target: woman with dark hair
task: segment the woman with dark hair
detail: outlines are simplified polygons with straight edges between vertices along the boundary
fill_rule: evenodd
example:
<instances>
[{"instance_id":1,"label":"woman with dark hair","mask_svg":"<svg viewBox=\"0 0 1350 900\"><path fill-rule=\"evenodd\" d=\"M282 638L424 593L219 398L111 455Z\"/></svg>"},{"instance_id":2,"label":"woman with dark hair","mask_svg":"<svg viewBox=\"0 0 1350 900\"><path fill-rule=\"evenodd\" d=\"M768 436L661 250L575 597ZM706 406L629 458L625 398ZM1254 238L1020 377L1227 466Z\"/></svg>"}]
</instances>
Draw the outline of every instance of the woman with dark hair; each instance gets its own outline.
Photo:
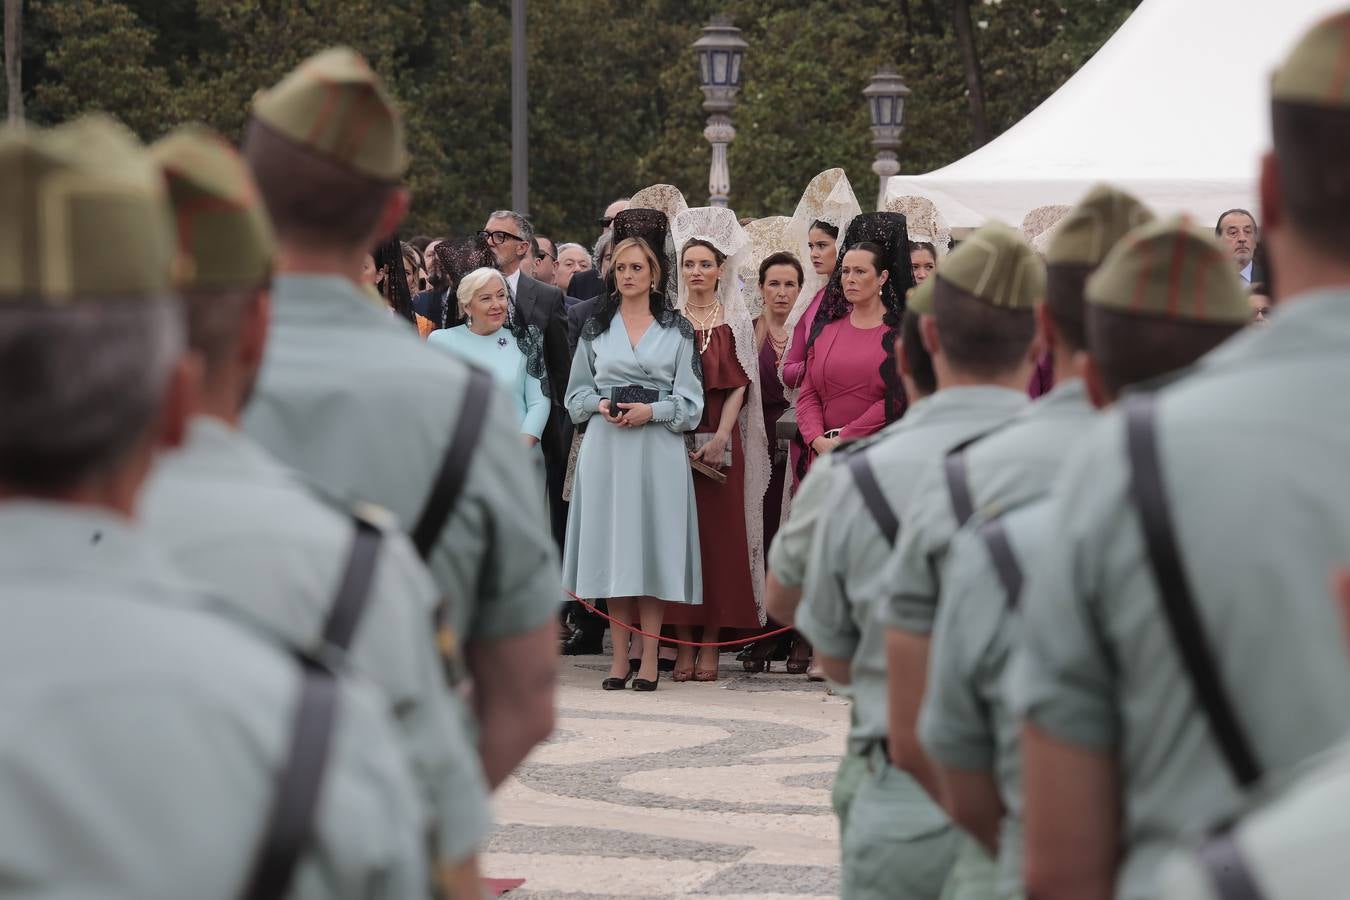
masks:
<instances>
[{"instance_id":1,"label":"woman with dark hair","mask_svg":"<svg viewBox=\"0 0 1350 900\"><path fill-rule=\"evenodd\" d=\"M639 238L619 240L612 255L614 289L583 326L566 393L566 406L575 424L589 423L578 457L569 510L563 565L563 587L583 598L607 600L610 616L623 625L632 625L636 616L644 633L659 635L667 603L702 604L702 579L697 513L684 433L696 428L703 414L702 374L692 326L668 305L657 284L663 269L651 247ZM622 627L612 629L613 653L610 672L601 685L606 690L624 689L632 677L634 690L655 691L658 678L658 640L644 637L636 678L629 664L629 632Z\"/></svg>"},{"instance_id":2,"label":"woman with dark hair","mask_svg":"<svg viewBox=\"0 0 1350 900\"><path fill-rule=\"evenodd\" d=\"M916 285L921 284L933 273L936 267L937 253L935 246L931 243L920 241L911 241L909 245L910 263L913 280Z\"/></svg>"},{"instance_id":3,"label":"woman with dark hair","mask_svg":"<svg viewBox=\"0 0 1350 900\"><path fill-rule=\"evenodd\" d=\"M749 249L749 238L730 209L705 206L680 212L671 223L680 264L676 307L693 326L703 374L704 406L702 418L690 439L690 457L697 469L694 484L700 536L703 602L700 606L673 609L668 619L682 641L691 642L700 626L702 642L717 643L722 628L754 633L766 623L763 600L765 566L763 532L763 502L770 475L770 458L762 411L755 327L737 278ZM718 676L719 651L708 647L696 656L689 646L679 646L673 680L716 681Z\"/></svg>"},{"instance_id":4,"label":"woman with dark hair","mask_svg":"<svg viewBox=\"0 0 1350 900\"><path fill-rule=\"evenodd\" d=\"M801 292L804 275L802 265L791 252L779 251L764 258L759 267L757 281L763 304L761 313L756 322L756 339L758 344L763 418L770 437L772 464L770 480L764 503L764 544L769 547L779 524L788 455L786 447L779 448L774 435L775 425L789 406L779 372L788 344L786 322Z\"/></svg>"},{"instance_id":5,"label":"woman with dark hair","mask_svg":"<svg viewBox=\"0 0 1350 900\"><path fill-rule=\"evenodd\" d=\"M372 254L376 272L376 285L382 297L394 313L416 325L416 317L412 307L412 294L410 290L405 267L402 243L395 237L378 245Z\"/></svg>"},{"instance_id":6,"label":"woman with dark hair","mask_svg":"<svg viewBox=\"0 0 1350 900\"><path fill-rule=\"evenodd\" d=\"M908 252L909 244L903 215L886 212L859 215L850 224L839 266L831 280L811 328L808 344L807 372L797 403L798 431L806 451L798 458L796 475L800 481L816 456L829 452L843 442L868 436L903 414L906 399L894 362L893 352L905 294L913 284Z\"/></svg>"}]
</instances>

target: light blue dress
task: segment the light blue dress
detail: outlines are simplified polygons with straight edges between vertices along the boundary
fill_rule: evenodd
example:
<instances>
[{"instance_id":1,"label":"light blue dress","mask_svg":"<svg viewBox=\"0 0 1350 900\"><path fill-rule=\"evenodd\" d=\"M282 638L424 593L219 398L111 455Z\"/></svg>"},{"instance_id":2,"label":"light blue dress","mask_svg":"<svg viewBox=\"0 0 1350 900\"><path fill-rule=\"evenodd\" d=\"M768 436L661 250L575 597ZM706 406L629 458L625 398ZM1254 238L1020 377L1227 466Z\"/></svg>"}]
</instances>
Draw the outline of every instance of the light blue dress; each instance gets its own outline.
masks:
<instances>
[{"instance_id":1,"label":"light blue dress","mask_svg":"<svg viewBox=\"0 0 1350 900\"><path fill-rule=\"evenodd\" d=\"M632 346L618 312L607 329L600 332L595 317L586 323L574 358L565 402L574 423L590 422L579 453L567 526L563 571L563 587L586 599L649 596L672 602L702 604L702 579L697 514L684 433L697 427L703 411L703 389L692 329L682 317L669 311ZM612 387L636 385L662 392L649 424L636 428L620 428L596 413Z\"/></svg>"},{"instance_id":2,"label":"light blue dress","mask_svg":"<svg viewBox=\"0 0 1350 900\"><path fill-rule=\"evenodd\" d=\"M448 329L435 330L428 337L428 344L447 350L462 359L489 371L497 383L511 398L521 423L521 432L539 440L547 423L549 412L549 401L542 388L541 379L527 372L527 359L513 333L506 326L489 335L475 334L465 324ZM529 325L536 336L538 330Z\"/></svg>"}]
</instances>

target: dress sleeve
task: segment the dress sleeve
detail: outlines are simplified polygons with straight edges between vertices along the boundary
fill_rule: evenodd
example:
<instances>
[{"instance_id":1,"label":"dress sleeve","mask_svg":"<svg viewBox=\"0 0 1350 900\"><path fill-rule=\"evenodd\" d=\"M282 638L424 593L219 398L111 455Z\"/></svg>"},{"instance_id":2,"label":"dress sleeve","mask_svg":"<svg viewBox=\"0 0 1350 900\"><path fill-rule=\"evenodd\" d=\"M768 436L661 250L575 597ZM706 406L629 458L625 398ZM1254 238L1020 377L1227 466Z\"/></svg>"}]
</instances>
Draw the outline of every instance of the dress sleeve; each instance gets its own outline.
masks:
<instances>
[{"instance_id":1,"label":"dress sleeve","mask_svg":"<svg viewBox=\"0 0 1350 900\"><path fill-rule=\"evenodd\" d=\"M806 376L801 384L801 389L797 402L797 425L805 443L809 447L814 440L824 434L823 405L814 383L809 376L809 370L815 359L815 347L808 352L805 366Z\"/></svg>"},{"instance_id":2,"label":"dress sleeve","mask_svg":"<svg viewBox=\"0 0 1350 900\"><path fill-rule=\"evenodd\" d=\"M794 329L787 357L783 367L783 383L788 388L794 389L801 386L807 372L808 358L807 342L811 325L804 317L802 322L797 323Z\"/></svg>"},{"instance_id":3,"label":"dress sleeve","mask_svg":"<svg viewBox=\"0 0 1350 900\"><path fill-rule=\"evenodd\" d=\"M522 370L523 380L522 389L526 412L521 429L522 433L527 434L537 439L541 437L548 420L551 405L549 400L544 394L540 379Z\"/></svg>"},{"instance_id":4,"label":"dress sleeve","mask_svg":"<svg viewBox=\"0 0 1350 900\"><path fill-rule=\"evenodd\" d=\"M595 355L592 340L583 338L578 345L577 351L573 358L565 399L568 412L574 423L578 425L584 423L598 411L602 397L596 386L594 365Z\"/></svg>"},{"instance_id":5,"label":"dress sleeve","mask_svg":"<svg viewBox=\"0 0 1350 900\"><path fill-rule=\"evenodd\" d=\"M673 389L671 397L652 404L652 422L664 424L671 432L681 433L695 429L702 417L704 402L703 383L699 373L695 368L696 350L693 338L682 333L677 354Z\"/></svg>"},{"instance_id":6,"label":"dress sleeve","mask_svg":"<svg viewBox=\"0 0 1350 900\"><path fill-rule=\"evenodd\" d=\"M849 440L869 436L884 427L886 423L886 409L885 388L883 383L882 388L883 392L882 397L872 404L860 415L841 429L840 440ZM880 377L878 372L878 382Z\"/></svg>"}]
</instances>

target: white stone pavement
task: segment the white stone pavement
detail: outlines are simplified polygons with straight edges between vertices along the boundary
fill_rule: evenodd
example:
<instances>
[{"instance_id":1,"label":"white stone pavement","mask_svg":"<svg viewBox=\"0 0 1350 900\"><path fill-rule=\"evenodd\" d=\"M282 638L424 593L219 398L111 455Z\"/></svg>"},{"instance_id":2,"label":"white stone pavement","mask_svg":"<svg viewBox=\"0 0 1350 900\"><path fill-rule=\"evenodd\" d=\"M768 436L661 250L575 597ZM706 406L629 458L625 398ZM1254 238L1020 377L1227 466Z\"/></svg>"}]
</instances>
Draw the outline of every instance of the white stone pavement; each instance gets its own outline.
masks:
<instances>
[{"instance_id":1,"label":"white stone pavement","mask_svg":"<svg viewBox=\"0 0 1350 900\"><path fill-rule=\"evenodd\" d=\"M598 685L609 669L606 657L580 657L565 661L559 696L559 721L556 733L496 795L497 830L483 861L484 874L495 878L524 877L527 883L506 895L507 900L694 897L814 900L838 896L838 838L829 792L847 728L847 701L826 693L824 686L780 671L748 676L728 653L718 682L673 684L665 674L656 693L603 692Z\"/></svg>"}]
</instances>

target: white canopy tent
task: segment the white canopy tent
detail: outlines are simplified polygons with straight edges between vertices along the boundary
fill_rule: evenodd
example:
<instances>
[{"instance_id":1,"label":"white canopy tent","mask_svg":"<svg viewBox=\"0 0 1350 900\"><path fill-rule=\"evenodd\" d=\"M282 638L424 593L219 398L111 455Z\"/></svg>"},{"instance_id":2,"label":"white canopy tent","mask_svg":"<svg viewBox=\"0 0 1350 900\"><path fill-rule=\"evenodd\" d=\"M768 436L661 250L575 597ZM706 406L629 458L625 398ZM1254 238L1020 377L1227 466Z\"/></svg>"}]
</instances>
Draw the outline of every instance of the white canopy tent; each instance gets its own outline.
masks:
<instances>
[{"instance_id":1,"label":"white canopy tent","mask_svg":"<svg viewBox=\"0 0 1350 900\"><path fill-rule=\"evenodd\" d=\"M1033 112L995 140L957 162L925 175L891 177L886 196L917 194L933 200L952 227L978 226L992 217L1017 226L1028 211L1045 204L1073 204L1096 183L1108 182L1131 192L1162 214L1185 212L1206 223L1230 207L1256 208L1255 183L1259 157L1269 147L1269 76L1303 31L1329 12L1345 8L1346 0L1146 0L1089 62Z\"/></svg>"}]
</instances>

